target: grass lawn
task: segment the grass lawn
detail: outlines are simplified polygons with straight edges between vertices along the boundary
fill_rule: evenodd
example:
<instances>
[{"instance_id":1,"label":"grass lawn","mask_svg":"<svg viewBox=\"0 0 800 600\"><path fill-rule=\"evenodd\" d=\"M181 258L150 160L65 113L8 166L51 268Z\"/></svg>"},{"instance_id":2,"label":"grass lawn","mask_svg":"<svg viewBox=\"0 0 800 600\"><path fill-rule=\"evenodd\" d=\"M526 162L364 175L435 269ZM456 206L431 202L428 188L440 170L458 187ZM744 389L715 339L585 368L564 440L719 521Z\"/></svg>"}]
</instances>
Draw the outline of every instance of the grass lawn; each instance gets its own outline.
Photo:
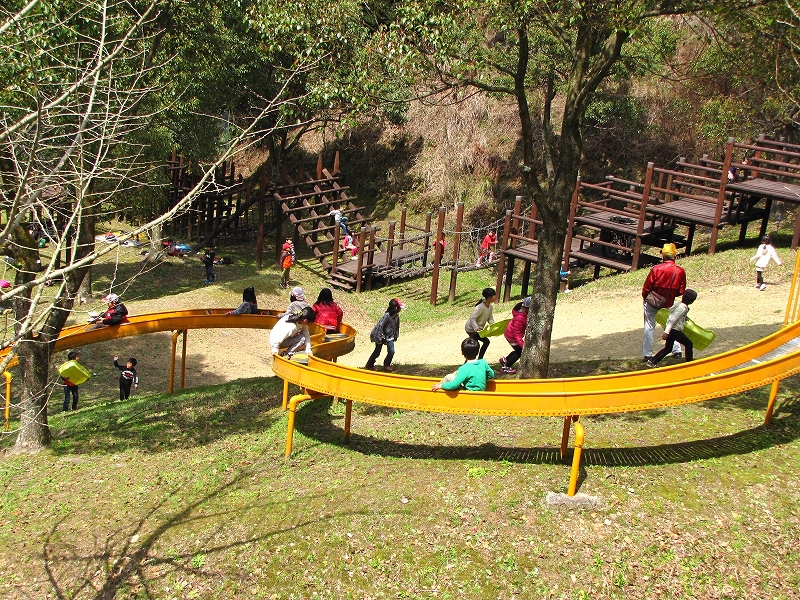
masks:
<instances>
[{"instance_id":1,"label":"grass lawn","mask_svg":"<svg viewBox=\"0 0 800 600\"><path fill-rule=\"evenodd\" d=\"M351 444L342 444L343 406L324 399L304 404L298 412L293 458L283 460L287 416L280 409L282 382L274 378L257 377L165 394L154 388L126 402L109 401L110 392L87 399L80 411L61 413L55 397L50 421L55 440L51 448L34 456L0 455L0 591L4 598L651 598L800 598L800 512L797 498L800 430L797 377L783 382L773 424L762 425L768 387L717 401L653 411L585 418L587 439L580 491L600 498L602 509L565 511L547 509L546 493L566 491L570 467L558 458L561 420L426 414L355 405ZM245 285L274 289L280 274L272 266L256 274L244 248L218 250L238 260L213 288L196 287L202 271L200 263L156 268L125 294L168 311L176 298L199 305L234 305ZM391 295L424 296L426 280L348 298L357 326L374 321ZM407 317L408 327L424 327L426 319L465 312L483 275L459 278L459 302L433 310L420 301ZM631 369L628 360L554 365L554 375ZM133 258L118 266L97 268L98 287L127 279L137 266ZM685 261L695 277L718 277L702 256ZM310 261L292 271L299 282L320 286ZM575 291L596 302L613 283L607 280ZM283 291L259 294L262 307L284 303ZM618 278L616 285L641 285L645 272ZM424 375L436 369L428 365L410 365Z\"/></svg>"}]
</instances>

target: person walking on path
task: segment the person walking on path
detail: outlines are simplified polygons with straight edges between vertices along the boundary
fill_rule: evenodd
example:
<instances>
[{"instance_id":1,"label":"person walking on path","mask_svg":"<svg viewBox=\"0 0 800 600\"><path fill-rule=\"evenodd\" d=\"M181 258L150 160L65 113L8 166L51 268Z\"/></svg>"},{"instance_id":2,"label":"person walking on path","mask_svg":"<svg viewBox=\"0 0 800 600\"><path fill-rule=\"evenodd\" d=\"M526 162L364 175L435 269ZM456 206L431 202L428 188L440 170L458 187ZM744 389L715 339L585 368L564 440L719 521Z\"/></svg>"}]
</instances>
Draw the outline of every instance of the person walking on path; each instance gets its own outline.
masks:
<instances>
[{"instance_id":1,"label":"person walking on path","mask_svg":"<svg viewBox=\"0 0 800 600\"><path fill-rule=\"evenodd\" d=\"M674 303L669 312L662 337L666 342L664 348L646 362L649 367L654 367L672 350L675 343L679 343L683 345L686 362L693 361L693 344L683 332L685 325L689 309L689 305L693 303L697 297L696 291L692 289L686 289L683 294L681 301Z\"/></svg>"},{"instance_id":2,"label":"person walking on path","mask_svg":"<svg viewBox=\"0 0 800 600\"><path fill-rule=\"evenodd\" d=\"M394 369L391 365L395 352L395 343L399 337L400 323L399 313L405 307L397 298L393 298L389 303L386 311L370 333L370 341L375 344L375 348L368 360L365 368L371 370L375 370L375 363L381 352L383 345L387 345L387 354L383 362L384 370L391 373Z\"/></svg>"},{"instance_id":3,"label":"person walking on path","mask_svg":"<svg viewBox=\"0 0 800 600\"><path fill-rule=\"evenodd\" d=\"M512 308L512 319L509 323L504 333L506 339L512 347L512 351L505 357L500 357L501 372L505 374L515 374L516 370L512 368L521 355L524 343L524 335L531 301L531 297L529 296Z\"/></svg>"},{"instance_id":4,"label":"person walking on path","mask_svg":"<svg viewBox=\"0 0 800 600\"><path fill-rule=\"evenodd\" d=\"M120 400L128 400L130 396L131 387L138 389L138 376L136 368L137 362L136 358L129 358L125 365L120 364L118 361L119 356L114 356L114 366L120 370L119 389L120 387Z\"/></svg>"},{"instance_id":5,"label":"person walking on path","mask_svg":"<svg viewBox=\"0 0 800 600\"><path fill-rule=\"evenodd\" d=\"M782 265L782 262L778 256L775 248L772 244L770 235L764 235L758 248L755 255L749 260L756 261L756 269L757 281L755 287L762 291L766 290L766 285L763 279L763 272L772 259L778 265Z\"/></svg>"},{"instance_id":6,"label":"person walking on path","mask_svg":"<svg viewBox=\"0 0 800 600\"><path fill-rule=\"evenodd\" d=\"M482 293L482 297L476 304L468 320L465 325L465 330L469 337L477 341L482 344L478 357L483 359L491 339L487 337L480 338L479 333L487 324L494 324L493 309L492 305L496 300L496 291L492 288L485 288Z\"/></svg>"},{"instance_id":7,"label":"person walking on path","mask_svg":"<svg viewBox=\"0 0 800 600\"><path fill-rule=\"evenodd\" d=\"M287 289L289 281L291 267L293 266L295 258L295 250L291 238L286 238L286 240L282 247L282 251L279 260L279 264L282 270L282 276L280 286L283 289Z\"/></svg>"},{"instance_id":8,"label":"person walking on path","mask_svg":"<svg viewBox=\"0 0 800 600\"><path fill-rule=\"evenodd\" d=\"M648 274L642 289L644 317L644 330L642 354L645 361L650 360L652 356L653 339L655 328L655 316L660 308L669 308L673 306L676 296L682 295L686 287L686 277L684 269L675 263L677 252L675 244L667 242L662 249L662 263L655 265ZM681 357L680 343L675 342L673 346L673 355L676 359Z\"/></svg>"}]
</instances>

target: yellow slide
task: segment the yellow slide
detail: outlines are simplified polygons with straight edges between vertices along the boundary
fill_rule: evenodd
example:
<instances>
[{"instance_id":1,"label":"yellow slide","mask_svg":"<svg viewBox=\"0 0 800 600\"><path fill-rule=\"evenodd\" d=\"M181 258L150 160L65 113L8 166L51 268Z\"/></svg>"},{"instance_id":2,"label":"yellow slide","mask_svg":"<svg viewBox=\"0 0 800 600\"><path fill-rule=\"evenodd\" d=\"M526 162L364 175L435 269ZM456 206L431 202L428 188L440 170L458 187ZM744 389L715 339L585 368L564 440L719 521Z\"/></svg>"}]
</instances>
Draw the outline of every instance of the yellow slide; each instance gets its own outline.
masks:
<instances>
[{"instance_id":1,"label":"yellow slide","mask_svg":"<svg viewBox=\"0 0 800 600\"><path fill-rule=\"evenodd\" d=\"M345 437L349 436L352 401L397 408L448 413L523 416L556 416L565 418L562 439L562 457L566 450L570 425L574 423L576 444L569 494L575 493L584 427L578 422L579 416L654 409L723 397L769 384L773 385L766 411L766 422L770 421L779 381L800 371L800 323L796 323L770 336L747 346L720 355L661 369L599 376L538 380L511 380L491 381L486 392L433 392L430 387L438 379L395 374L388 374L349 367L325 360L317 353L304 365L276 356L272 370L284 380L284 405L290 411L287 429L286 457L291 454L295 412L298 404L313 397L330 396L346 399ZM288 398L288 382L301 386L305 393Z\"/></svg>"}]
</instances>

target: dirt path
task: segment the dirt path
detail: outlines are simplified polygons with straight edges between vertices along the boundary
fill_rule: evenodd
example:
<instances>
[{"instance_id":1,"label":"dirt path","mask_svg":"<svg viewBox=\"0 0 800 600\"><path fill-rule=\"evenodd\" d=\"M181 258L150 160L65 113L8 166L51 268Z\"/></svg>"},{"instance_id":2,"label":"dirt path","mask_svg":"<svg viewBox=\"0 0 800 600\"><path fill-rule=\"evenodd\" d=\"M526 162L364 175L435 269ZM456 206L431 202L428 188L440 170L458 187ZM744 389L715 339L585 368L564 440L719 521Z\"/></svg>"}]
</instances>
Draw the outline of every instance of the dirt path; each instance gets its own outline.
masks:
<instances>
[{"instance_id":1,"label":"dirt path","mask_svg":"<svg viewBox=\"0 0 800 600\"><path fill-rule=\"evenodd\" d=\"M552 348L552 362L563 362L580 359L627 358L637 359L641 354L642 324L642 307L638 289L630 288L604 292L587 286L572 293L560 296L557 307ZM717 338L699 357L729 350L758 339L776 331L782 323L789 289L788 282L761 292L748 285L731 285L701 294L690 315L697 323L716 332ZM267 364L268 332L253 330L189 331L188 344L187 387L271 374ZM461 364L460 343L465 336L463 326L467 313L464 317L435 323L410 331L406 328L397 344L396 365L439 364L445 367ZM141 379L148 389L165 389L169 376L169 334L157 334L101 344L86 350L95 364L102 363L115 353L139 357ZM356 351L339 359L343 364L362 367L372 349L367 336L372 325L358 305L356 295L340 297L345 313L345 320L359 329ZM135 303L129 308L138 313L169 309L183 304L181 296L171 297L168 306L159 301ZM486 358L494 364L511 349L503 337L493 338ZM498 319L510 314L510 307L495 311ZM195 307L198 300L195 294L184 299ZM207 305L220 305L219 299L209 298ZM270 299L264 298L263 306L272 306Z\"/></svg>"},{"instance_id":2,"label":"dirt path","mask_svg":"<svg viewBox=\"0 0 800 600\"><path fill-rule=\"evenodd\" d=\"M641 298L638 289L630 289L599 294L591 289L560 295L557 306L551 354L551 362L564 362L574 360L638 358L641 354L643 319ZM749 285L731 285L701 295L692 307L690 315L700 325L715 332L717 337L706 350L696 355L701 357L726 351L756 340L776 331L783 322L789 287L786 283L761 292ZM463 319L436 323L422 329L403 334L397 344L396 363L424 363L456 365L462 361L458 347L465 336L463 326L468 314ZM367 331L358 340L356 351L339 360L348 365L363 366L373 347L367 343ZM503 336L492 339L486 357L492 365L511 350ZM510 317L510 309L495 312L496 319ZM757 312L744 307L758 307ZM655 348L661 348L656 341Z\"/></svg>"}]
</instances>

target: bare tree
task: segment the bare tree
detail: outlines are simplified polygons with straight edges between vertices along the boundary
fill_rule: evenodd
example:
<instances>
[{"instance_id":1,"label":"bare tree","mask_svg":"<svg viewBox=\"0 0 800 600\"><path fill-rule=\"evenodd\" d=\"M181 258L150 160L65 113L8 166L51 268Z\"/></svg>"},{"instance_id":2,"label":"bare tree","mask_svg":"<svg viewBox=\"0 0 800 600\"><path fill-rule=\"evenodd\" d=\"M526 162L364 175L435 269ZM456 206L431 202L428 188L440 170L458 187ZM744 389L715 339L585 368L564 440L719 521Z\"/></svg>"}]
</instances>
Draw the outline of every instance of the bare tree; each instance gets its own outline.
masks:
<instances>
[{"instance_id":1,"label":"bare tree","mask_svg":"<svg viewBox=\"0 0 800 600\"><path fill-rule=\"evenodd\" d=\"M48 370L54 345L72 310L78 291L91 264L99 257L113 250L115 246L94 247L94 220L111 216L116 196L147 181L148 170L163 167L143 161L144 145L135 143L163 106L159 76L164 65L153 62L162 33L159 18L170 2L139 5L123 0L81 0L63 3L31 1L16 13L0 12L0 51L7 60L0 70L8 84L0 90L0 204L6 219L1 228L1 252L17 269L14 284L0 299L12 303L15 321L13 335L2 344L7 351L0 364L2 371L16 355L21 375L20 425L14 446L19 451L36 451L51 441L47 415ZM285 84L273 100L263 100L263 108L242 128L196 186L176 207L132 231L128 237L153 229L185 210L212 178L216 167L265 133L254 126L282 106ZM44 261L37 239L48 239L53 259ZM298 71L286 73L286 85Z\"/></svg>"}]
</instances>

